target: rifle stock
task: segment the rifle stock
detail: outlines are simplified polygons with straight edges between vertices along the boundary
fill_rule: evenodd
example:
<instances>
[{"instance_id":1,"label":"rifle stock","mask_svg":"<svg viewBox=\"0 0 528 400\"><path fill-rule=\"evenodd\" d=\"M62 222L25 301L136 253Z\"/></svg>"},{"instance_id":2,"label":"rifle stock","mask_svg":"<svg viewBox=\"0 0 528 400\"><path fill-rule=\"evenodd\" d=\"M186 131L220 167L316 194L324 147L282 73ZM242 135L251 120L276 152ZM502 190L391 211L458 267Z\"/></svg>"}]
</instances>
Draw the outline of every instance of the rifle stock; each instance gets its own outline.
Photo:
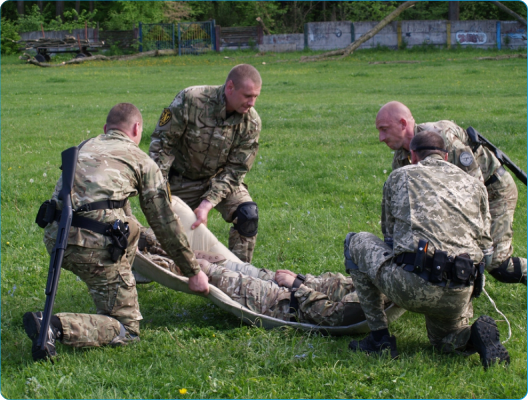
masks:
<instances>
[{"instance_id":1,"label":"rifle stock","mask_svg":"<svg viewBox=\"0 0 528 400\"><path fill-rule=\"evenodd\" d=\"M68 238L72 220L73 213L71 199L71 193L73 185L78 155L78 147L72 147L62 152L62 187L59 193L59 198L62 202L62 209L56 241L51 256L45 293L46 299L42 322L38 339L37 344L42 351L46 351L46 344L48 340L48 332L60 275L61 268L64 256L64 252L67 246Z\"/></svg>"},{"instance_id":2,"label":"rifle stock","mask_svg":"<svg viewBox=\"0 0 528 400\"><path fill-rule=\"evenodd\" d=\"M501 163L503 165L507 166L523 184L527 185L527 176L525 172L521 169L503 152L494 145L477 131L473 127L469 126L466 131L471 140L476 144L480 144L485 146L494 153L494 154Z\"/></svg>"}]
</instances>

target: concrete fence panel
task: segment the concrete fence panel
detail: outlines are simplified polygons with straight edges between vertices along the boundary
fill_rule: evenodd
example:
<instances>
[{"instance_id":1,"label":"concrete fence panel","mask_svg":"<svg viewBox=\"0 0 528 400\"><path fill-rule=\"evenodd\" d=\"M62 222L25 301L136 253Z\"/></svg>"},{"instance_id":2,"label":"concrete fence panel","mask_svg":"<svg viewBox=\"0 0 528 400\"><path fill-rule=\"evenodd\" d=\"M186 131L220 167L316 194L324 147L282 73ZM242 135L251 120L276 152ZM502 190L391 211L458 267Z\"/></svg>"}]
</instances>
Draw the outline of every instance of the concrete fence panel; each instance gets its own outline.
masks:
<instances>
[{"instance_id":1,"label":"concrete fence panel","mask_svg":"<svg viewBox=\"0 0 528 400\"><path fill-rule=\"evenodd\" d=\"M362 44L359 48L364 49L380 46L385 46L396 49L398 45L397 22L394 21L386 26L373 37ZM376 26L380 22L374 21L368 21L364 22L357 22L353 23L355 34L355 41L366 34Z\"/></svg>"},{"instance_id":2,"label":"concrete fence panel","mask_svg":"<svg viewBox=\"0 0 528 400\"><path fill-rule=\"evenodd\" d=\"M451 21L451 44L459 44L465 47L471 47L486 48L497 47L497 20L483 20L481 21Z\"/></svg>"},{"instance_id":3,"label":"concrete fence panel","mask_svg":"<svg viewBox=\"0 0 528 400\"><path fill-rule=\"evenodd\" d=\"M305 24L304 34L305 42L305 46L312 50L317 50L338 49L346 47L353 42L353 27L351 22L347 21L343 21L341 22L329 22L309 23Z\"/></svg>"}]
</instances>

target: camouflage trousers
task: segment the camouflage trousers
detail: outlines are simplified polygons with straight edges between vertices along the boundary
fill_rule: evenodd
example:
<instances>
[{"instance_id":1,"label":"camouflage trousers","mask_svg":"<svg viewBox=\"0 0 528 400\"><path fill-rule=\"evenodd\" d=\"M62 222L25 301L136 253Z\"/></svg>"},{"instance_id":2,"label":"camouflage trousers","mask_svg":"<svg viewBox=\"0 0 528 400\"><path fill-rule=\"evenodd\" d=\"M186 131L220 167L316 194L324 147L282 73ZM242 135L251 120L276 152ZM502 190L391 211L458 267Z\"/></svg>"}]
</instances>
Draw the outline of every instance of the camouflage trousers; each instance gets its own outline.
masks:
<instances>
[{"instance_id":1,"label":"camouflage trousers","mask_svg":"<svg viewBox=\"0 0 528 400\"><path fill-rule=\"evenodd\" d=\"M142 318L139 308L135 279L131 271L131 266L135 256L139 234L139 230L133 228L131 223L131 233L129 239L129 245L125 253L118 262L114 263L108 249L104 248L99 249L68 245L65 251L62 268L72 272L85 282L96 306L97 314L63 313L55 314L61 321L63 331L62 343L75 347L99 347L110 343L123 332L122 326L124 326L127 337L139 335L139 322ZM55 242L46 240L45 244L50 255ZM126 342L126 337L121 340Z\"/></svg>"},{"instance_id":2,"label":"camouflage trousers","mask_svg":"<svg viewBox=\"0 0 528 400\"><path fill-rule=\"evenodd\" d=\"M203 194L209 189L209 179L197 181L193 181L180 176L171 176L170 183L171 194L177 196L189 206L193 210L201 204ZM229 223L233 223L233 214L241 203L253 201L244 183L231 193L214 208L221 213L224 220ZM231 227L229 234L228 248L233 253L241 260L245 262L251 262L256 242L256 235L251 237L247 237L240 235L238 231Z\"/></svg>"},{"instance_id":3,"label":"camouflage trousers","mask_svg":"<svg viewBox=\"0 0 528 400\"><path fill-rule=\"evenodd\" d=\"M388 328L388 322L383 308L381 295L384 294L397 305L409 311L425 315L428 338L433 345L446 352L464 348L468 341L470 336L469 318L473 316L471 297L473 286L454 288L443 287L434 285L426 281L414 273L405 271L402 267L392 262L392 250L380 239L371 233L361 232L352 237L350 243L350 253L354 263L360 268L350 272L356 286L357 294L371 330L378 330Z\"/></svg>"},{"instance_id":4,"label":"camouflage trousers","mask_svg":"<svg viewBox=\"0 0 528 400\"><path fill-rule=\"evenodd\" d=\"M506 260L512 256L513 250L512 244L513 232L513 222L514 214L518 198L518 190L513 178L510 173L506 171L496 182L487 187L488 196L491 219L491 225L490 229L494 247L494 251L492 263L487 269L488 272L498 268ZM527 273L527 265L526 258L521 258L521 270L524 277ZM506 271L514 275L514 267L511 258Z\"/></svg>"},{"instance_id":5,"label":"camouflage trousers","mask_svg":"<svg viewBox=\"0 0 528 400\"><path fill-rule=\"evenodd\" d=\"M351 278L338 273L325 273L319 276L307 274L305 283L298 288L294 294L299 304L299 311L295 314L290 313L290 302L292 293L289 288L281 287L274 281L275 272L265 269L259 269L249 264L241 264L230 261L225 261L221 265L205 263L200 266L209 278L209 283L219 289L233 300L257 313L288 321L293 318L300 322L330 326L337 326L364 321L364 315L359 305L359 301L355 292L353 283ZM351 317L351 305L355 305L355 314Z\"/></svg>"}]
</instances>

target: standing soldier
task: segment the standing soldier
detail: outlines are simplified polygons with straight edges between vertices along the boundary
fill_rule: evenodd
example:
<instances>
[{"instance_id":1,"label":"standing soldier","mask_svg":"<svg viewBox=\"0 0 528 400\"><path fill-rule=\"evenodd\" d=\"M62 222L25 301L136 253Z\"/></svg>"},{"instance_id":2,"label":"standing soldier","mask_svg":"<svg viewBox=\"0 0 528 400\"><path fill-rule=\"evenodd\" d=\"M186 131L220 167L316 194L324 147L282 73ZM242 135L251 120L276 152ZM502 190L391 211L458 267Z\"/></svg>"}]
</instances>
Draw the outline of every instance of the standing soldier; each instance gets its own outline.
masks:
<instances>
[{"instance_id":1,"label":"standing soldier","mask_svg":"<svg viewBox=\"0 0 528 400\"><path fill-rule=\"evenodd\" d=\"M384 186L385 221L386 235L393 240L393 249L375 235L365 232L348 234L345 243L345 264L356 286L356 291L371 332L364 340L349 342L350 350L377 354L385 349L390 350L392 358L397 356L396 338L389 334L387 317L383 309L382 293L403 308L424 315L429 341L443 353L458 350L478 352L485 368L498 360L508 362L510 358L506 349L502 346L495 321L487 316L481 316L471 326L467 323L473 315L472 298L482 290L484 265L491 262L493 251L486 189L482 183L448 162L444 139L435 132L425 131L416 134L410 144L412 165L397 169L390 174Z\"/></svg>"},{"instance_id":2,"label":"standing soldier","mask_svg":"<svg viewBox=\"0 0 528 400\"><path fill-rule=\"evenodd\" d=\"M253 107L260 93L262 83L260 75L252 65L241 64L236 66L229 72L225 84L220 86L195 86L182 90L175 98L169 107L165 108L152 135L149 154L159 166L164 176L168 180L172 194L178 196L194 210L198 220L190 228L195 229L200 223L206 225L209 211L214 207L219 211L226 222L234 224L229 233L229 249L244 262L251 262L256 241L258 222L258 213L257 204L253 202L243 181L246 174L251 168L257 154L261 120Z\"/></svg>"},{"instance_id":3,"label":"standing soldier","mask_svg":"<svg viewBox=\"0 0 528 400\"><path fill-rule=\"evenodd\" d=\"M71 198L73 211L73 218L62 266L75 274L85 282L97 308L97 315L70 313L59 313L51 317L46 350L42 352L37 343L43 316L42 312L29 312L24 315L23 321L26 332L33 342L32 353L35 361L56 356L55 339L73 347L120 345L139 340L139 322L142 318L139 309L135 279L130 269L137 251L140 224L132 214L128 198L139 194L140 204L150 225L170 257L189 280L189 287L196 292L209 293L207 278L201 271L177 216L172 211L165 182L159 168L138 146L141 139L143 123L140 111L131 103L120 103L113 107L108 114L103 134L81 144L79 153ZM37 223L45 228L44 242L50 255L54 247L58 228L57 220L63 205L58 195L62 187L62 176L56 186L52 200L44 203L37 217ZM51 220L46 219L50 215L54 215Z\"/></svg>"},{"instance_id":4,"label":"standing soldier","mask_svg":"<svg viewBox=\"0 0 528 400\"><path fill-rule=\"evenodd\" d=\"M427 130L436 132L442 135L449 153L447 161L457 166L485 184L487 190L491 217L491 236L493 240L494 250L493 259L487 270L493 277L502 282L527 284L527 258L512 257L513 249L512 244L513 232L512 228L514 213L517 204L518 192L512 177L489 149L483 146L474 147L465 130L454 123L446 120L430 123L416 124L410 110L402 103L394 101L384 105L379 111L376 118L376 127L379 132L379 140L386 143L395 153L392 165L393 170L411 164L409 145L414 136L419 132Z\"/></svg>"}]
</instances>

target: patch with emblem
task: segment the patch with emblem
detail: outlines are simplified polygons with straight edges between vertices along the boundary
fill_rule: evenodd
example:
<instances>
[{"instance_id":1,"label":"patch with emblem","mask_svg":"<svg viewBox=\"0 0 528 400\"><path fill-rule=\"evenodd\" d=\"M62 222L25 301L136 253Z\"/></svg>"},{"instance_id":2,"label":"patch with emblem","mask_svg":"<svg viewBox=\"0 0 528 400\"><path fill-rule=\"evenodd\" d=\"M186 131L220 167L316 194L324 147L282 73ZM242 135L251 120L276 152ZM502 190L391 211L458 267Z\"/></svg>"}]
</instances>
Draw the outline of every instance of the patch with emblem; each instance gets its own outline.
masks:
<instances>
[{"instance_id":1,"label":"patch with emblem","mask_svg":"<svg viewBox=\"0 0 528 400\"><path fill-rule=\"evenodd\" d=\"M461 153L459 157L460 164L466 167L470 166L473 162L474 159L471 153L465 151Z\"/></svg>"},{"instance_id":2,"label":"patch with emblem","mask_svg":"<svg viewBox=\"0 0 528 400\"><path fill-rule=\"evenodd\" d=\"M172 117L172 114L170 110L171 109L165 108L163 112L160 117L159 122L159 127L161 127L169 123Z\"/></svg>"}]
</instances>

